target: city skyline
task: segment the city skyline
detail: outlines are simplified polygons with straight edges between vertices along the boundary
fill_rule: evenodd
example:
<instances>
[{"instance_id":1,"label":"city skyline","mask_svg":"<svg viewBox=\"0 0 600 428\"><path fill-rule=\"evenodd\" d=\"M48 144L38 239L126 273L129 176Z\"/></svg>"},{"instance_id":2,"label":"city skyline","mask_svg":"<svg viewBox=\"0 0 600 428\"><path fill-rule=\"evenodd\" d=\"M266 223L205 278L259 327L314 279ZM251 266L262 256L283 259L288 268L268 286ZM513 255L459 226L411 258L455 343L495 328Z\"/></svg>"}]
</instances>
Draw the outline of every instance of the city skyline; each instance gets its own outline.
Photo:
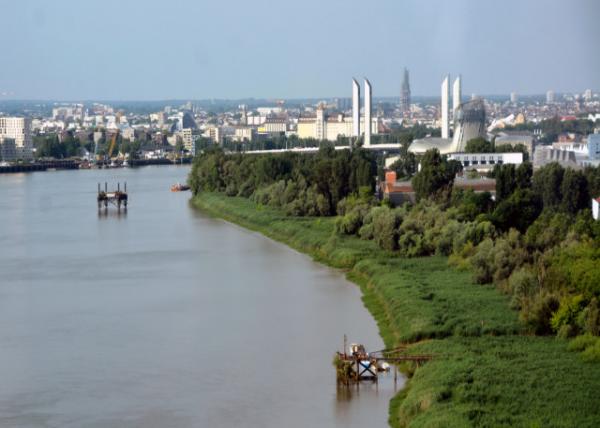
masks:
<instances>
[{"instance_id":1,"label":"city skyline","mask_svg":"<svg viewBox=\"0 0 600 428\"><path fill-rule=\"evenodd\" d=\"M411 72L411 91L414 96L434 96L440 80L446 74L463 75L469 83L463 93L492 94L543 94L550 89L558 93L600 89L600 59L585 49L590 41L600 39L600 29L593 20L600 15L600 4L590 0L530 2L506 1L501 5L463 0L450 3L438 1L403 4L380 0L359 15L356 1L319 4L323 14L311 14L313 0L299 7L259 0L251 4L199 4L186 0L177 0L167 9L149 7L148 3L135 0L123 4L113 0L92 4L61 0L49 5L26 1L3 6L7 16L15 17L0 26L0 37L12 41L4 46L3 70L0 76L0 99L84 100L128 100L279 98L283 99L343 96L347 93L345 75L369 75L383 97L400 93L402 69L406 66ZM320 52L313 47L338 37L340 45L330 44ZM367 24L369 31L352 33L347 29ZM180 21L176 29L165 29L163 23ZM548 31L553 27L558 29L568 21L570 31ZM288 23L293 15L295 22L305 23L295 30ZM347 54L353 50L368 53L357 57ZM511 24L510 33L502 30Z\"/></svg>"}]
</instances>

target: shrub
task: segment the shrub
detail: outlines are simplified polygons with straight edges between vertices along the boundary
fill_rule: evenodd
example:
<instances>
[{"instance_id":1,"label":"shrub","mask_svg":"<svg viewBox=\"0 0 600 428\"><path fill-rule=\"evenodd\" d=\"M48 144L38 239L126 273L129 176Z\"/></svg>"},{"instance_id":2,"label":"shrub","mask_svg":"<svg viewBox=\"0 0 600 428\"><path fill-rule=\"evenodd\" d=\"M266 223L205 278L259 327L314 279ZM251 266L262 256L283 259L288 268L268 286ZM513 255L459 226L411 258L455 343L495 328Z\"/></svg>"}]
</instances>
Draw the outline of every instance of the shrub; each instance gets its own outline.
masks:
<instances>
[{"instance_id":1,"label":"shrub","mask_svg":"<svg viewBox=\"0 0 600 428\"><path fill-rule=\"evenodd\" d=\"M373 236L378 245L385 250L396 250L398 245L398 236L397 229L400 219L396 214L395 210L385 207L377 207L372 210L373 220Z\"/></svg>"},{"instance_id":2,"label":"shrub","mask_svg":"<svg viewBox=\"0 0 600 428\"><path fill-rule=\"evenodd\" d=\"M530 298L524 299L522 308L520 313L520 317L523 323L534 333L540 335L544 335L552 333L551 319L553 314L559 307L559 301L557 297L551 294L539 293L534 295Z\"/></svg>"},{"instance_id":3,"label":"shrub","mask_svg":"<svg viewBox=\"0 0 600 428\"><path fill-rule=\"evenodd\" d=\"M581 355L582 357L585 361L594 362L600 362L600 341L595 341L597 342L593 345L584 350Z\"/></svg>"},{"instance_id":4,"label":"shrub","mask_svg":"<svg viewBox=\"0 0 600 428\"><path fill-rule=\"evenodd\" d=\"M539 290L539 284L537 276L533 270L529 268L520 268L511 274L508 280L508 287L512 295L511 306L516 309L520 309L522 307L524 299L532 298L530 297Z\"/></svg>"},{"instance_id":5,"label":"shrub","mask_svg":"<svg viewBox=\"0 0 600 428\"><path fill-rule=\"evenodd\" d=\"M576 337L570 341L567 348L569 351L580 352L584 351L584 350L600 341L600 339L589 334L585 334Z\"/></svg>"},{"instance_id":6,"label":"shrub","mask_svg":"<svg viewBox=\"0 0 600 428\"><path fill-rule=\"evenodd\" d=\"M483 284L490 283L493 278L494 245L491 239L487 238L480 243L477 247L475 253L471 259L471 265L473 269L474 280L476 283Z\"/></svg>"}]
</instances>

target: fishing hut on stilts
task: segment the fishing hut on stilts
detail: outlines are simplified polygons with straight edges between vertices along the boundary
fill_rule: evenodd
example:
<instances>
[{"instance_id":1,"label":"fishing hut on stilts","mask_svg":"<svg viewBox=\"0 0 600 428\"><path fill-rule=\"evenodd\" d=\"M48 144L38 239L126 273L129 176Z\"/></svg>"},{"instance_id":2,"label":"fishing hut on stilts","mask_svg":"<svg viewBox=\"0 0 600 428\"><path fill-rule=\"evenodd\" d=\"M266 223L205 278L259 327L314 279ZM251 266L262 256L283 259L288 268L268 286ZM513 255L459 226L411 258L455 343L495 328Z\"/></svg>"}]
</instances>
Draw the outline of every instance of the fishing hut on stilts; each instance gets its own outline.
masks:
<instances>
[{"instance_id":1,"label":"fishing hut on stilts","mask_svg":"<svg viewBox=\"0 0 600 428\"><path fill-rule=\"evenodd\" d=\"M346 385L354 384L358 384L363 381L371 381L377 383L379 374L383 372L389 372L393 364L394 371L394 382L396 385L397 379L397 364L407 361L415 362L418 366L423 363L432 359L434 355L428 354L410 354L406 346L401 346L390 349L386 349L368 353L363 345L354 343L347 346L347 339L344 335L344 348L343 352L336 352L334 359L334 365L336 369L338 383Z\"/></svg>"}]
</instances>

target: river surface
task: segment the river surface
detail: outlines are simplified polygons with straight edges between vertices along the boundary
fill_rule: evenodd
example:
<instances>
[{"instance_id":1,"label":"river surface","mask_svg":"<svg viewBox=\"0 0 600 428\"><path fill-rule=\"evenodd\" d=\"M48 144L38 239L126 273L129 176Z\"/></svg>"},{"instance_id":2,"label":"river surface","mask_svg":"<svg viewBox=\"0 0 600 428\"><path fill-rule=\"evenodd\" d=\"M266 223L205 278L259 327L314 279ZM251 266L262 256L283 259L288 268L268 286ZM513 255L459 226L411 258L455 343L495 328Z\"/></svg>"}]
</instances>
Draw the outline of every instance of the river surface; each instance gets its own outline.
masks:
<instances>
[{"instance_id":1,"label":"river surface","mask_svg":"<svg viewBox=\"0 0 600 428\"><path fill-rule=\"evenodd\" d=\"M171 193L170 184L185 181L189 167L166 166L111 170L54 171L0 176L0 428L55 427L385 427L394 386L391 375L382 378L379 384L337 391L332 360L334 352L342 347L344 334L372 350L383 348L374 320L364 308L358 287L346 281L342 273L322 266L283 245L226 222L209 218L188 206L189 192ZM110 188L126 181L130 199L128 211L119 213L113 208L98 212L96 201L97 183L107 181Z\"/></svg>"}]
</instances>

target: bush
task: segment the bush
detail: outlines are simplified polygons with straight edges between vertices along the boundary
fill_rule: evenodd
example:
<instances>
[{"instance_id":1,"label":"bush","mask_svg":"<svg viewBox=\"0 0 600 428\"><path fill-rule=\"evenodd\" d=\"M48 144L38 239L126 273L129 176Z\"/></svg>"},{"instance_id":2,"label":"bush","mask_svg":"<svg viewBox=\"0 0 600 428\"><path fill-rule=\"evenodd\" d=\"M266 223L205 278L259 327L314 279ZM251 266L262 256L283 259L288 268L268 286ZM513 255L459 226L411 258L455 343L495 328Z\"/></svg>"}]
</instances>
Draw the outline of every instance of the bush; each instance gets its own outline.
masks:
<instances>
[{"instance_id":1,"label":"bush","mask_svg":"<svg viewBox=\"0 0 600 428\"><path fill-rule=\"evenodd\" d=\"M475 253L471 259L471 265L473 269L474 280L476 283L483 284L490 283L493 278L494 243L491 239L487 238L480 243L477 247Z\"/></svg>"},{"instance_id":2,"label":"bush","mask_svg":"<svg viewBox=\"0 0 600 428\"><path fill-rule=\"evenodd\" d=\"M585 334L576 337L569 342L567 349L570 351L581 352L594 345L600 341L600 338L593 336L589 334Z\"/></svg>"},{"instance_id":3,"label":"bush","mask_svg":"<svg viewBox=\"0 0 600 428\"><path fill-rule=\"evenodd\" d=\"M381 248L387 250L392 251L398 249L398 235L397 228L401 220L395 209L391 209L387 207L377 207L372 210L373 226L373 235L374 239Z\"/></svg>"},{"instance_id":4,"label":"bush","mask_svg":"<svg viewBox=\"0 0 600 428\"><path fill-rule=\"evenodd\" d=\"M600 362L600 341L595 341L597 342L593 345L584 350L581 355L582 357L585 361L594 362Z\"/></svg>"},{"instance_id":5,"label":"bush","mask_svg":"<svg viewBox=\"0 0 600 428\"><path fill-rule=\"evenodd\" d=\"M520 314L520 318L525 325L533 332L538 335L546 335L552 333L551 319L554 313L559 307L559 301L557 297L551 294L541 293L537 293L530 298L524 299L522 308Z\"/></svg>"},{"instance_id":6,"label":"bush","mask_svg":"<svg viewBox=\"0 0 600 428\"><path fill-rule=\"evenodd\" d=\"M530 268L523 267L513 272L508 279L508 288L512 295L511 306L516 309L520 309L523 305L523 301L532 297L539 289L539 284L536 273Z\"/></svg>"}]
</instances>

